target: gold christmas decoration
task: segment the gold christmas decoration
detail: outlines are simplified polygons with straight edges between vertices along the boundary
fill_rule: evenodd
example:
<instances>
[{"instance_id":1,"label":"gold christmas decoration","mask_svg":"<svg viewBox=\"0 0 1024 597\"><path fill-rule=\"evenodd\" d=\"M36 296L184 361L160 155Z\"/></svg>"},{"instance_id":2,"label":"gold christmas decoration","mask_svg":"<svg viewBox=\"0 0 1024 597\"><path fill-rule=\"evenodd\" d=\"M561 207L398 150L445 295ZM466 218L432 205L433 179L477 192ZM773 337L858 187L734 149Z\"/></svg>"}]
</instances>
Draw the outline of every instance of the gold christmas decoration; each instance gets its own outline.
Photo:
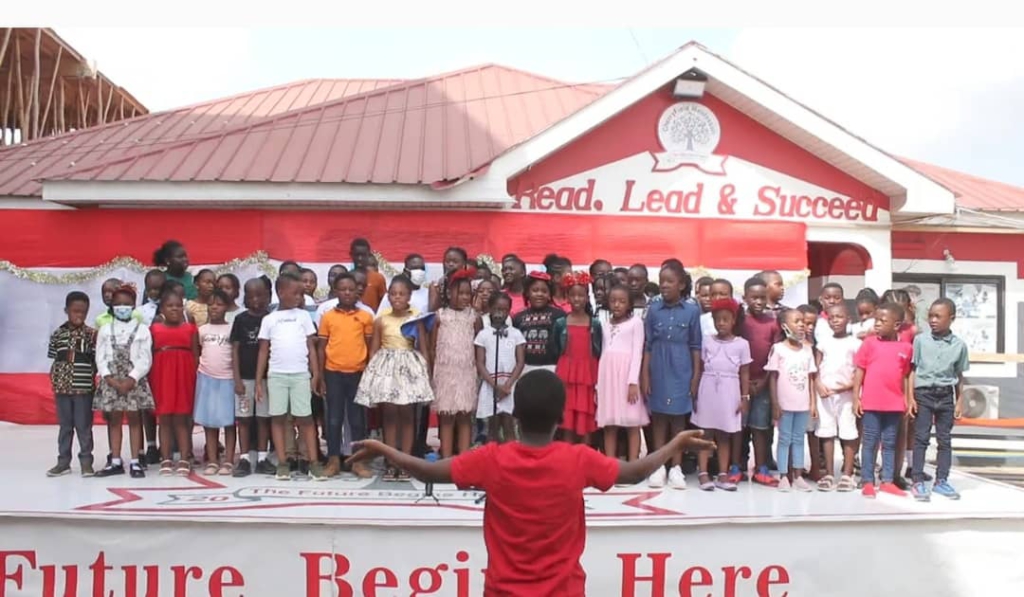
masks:
<instances>
[{"instance_id":1,"label":"gold christmas decoration","mask_svg":"<svg viewBox=\"0 0 1024 597\"><path fill-rule=\"evenodd\" d=\"M19 267L8 261L0 260L0 272L5 272L17 278L31 281L38 284L57 285L78 285L109 274L113 271L125 269L142 274L153 268L132 257L119 256L103 264L95 267L59 275L33 269ZM276 278L277 269L270 262L266 252L258 251L247 257L236 259L210 267L218 276L243 267L256 265L263 273Z\"/></svg>"}]
</instances>

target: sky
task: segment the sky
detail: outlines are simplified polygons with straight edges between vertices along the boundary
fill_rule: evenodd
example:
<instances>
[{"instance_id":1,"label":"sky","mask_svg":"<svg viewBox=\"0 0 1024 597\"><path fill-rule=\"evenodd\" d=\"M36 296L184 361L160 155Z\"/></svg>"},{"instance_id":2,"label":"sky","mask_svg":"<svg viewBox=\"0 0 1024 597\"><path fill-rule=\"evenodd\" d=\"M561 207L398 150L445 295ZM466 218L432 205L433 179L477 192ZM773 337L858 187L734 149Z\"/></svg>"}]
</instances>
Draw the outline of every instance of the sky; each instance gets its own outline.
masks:
<instances>
[{"instance_id":1,"label":"sky","mask_svg":"<svg viewBox=\"0 0 1024 597\"><path fill-rule=\"evenodd\" d=\"M493 28L346 29L342 28L89 28L57 27L56 31L107 75L155 111L307 78L416 78L491 61L571 82L615 82L635 73L693 39L856 134L892 153L1024 187L1024 110L1024 61L1006 58L1024 56L1024 29L858 28L635 29L566 28L507 29Z\"/></svg>"}]
</instances>

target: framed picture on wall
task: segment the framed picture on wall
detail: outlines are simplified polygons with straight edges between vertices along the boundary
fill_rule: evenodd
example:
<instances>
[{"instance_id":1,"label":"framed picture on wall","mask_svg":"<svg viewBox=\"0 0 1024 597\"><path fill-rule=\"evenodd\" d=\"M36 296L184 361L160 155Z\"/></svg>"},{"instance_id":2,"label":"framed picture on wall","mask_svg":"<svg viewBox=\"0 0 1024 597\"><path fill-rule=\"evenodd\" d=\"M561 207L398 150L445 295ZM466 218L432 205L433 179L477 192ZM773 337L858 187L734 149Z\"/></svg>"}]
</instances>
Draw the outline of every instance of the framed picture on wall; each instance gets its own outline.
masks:
<instances>
[{"instance_id":1,"label":"framed picture on wall","mask_svg":"<svg viewBox=\"0 0 1024 597\"><path fill-rule=\"evenodd\" d=\"M894 287L907 289L915 303L917 313L916 322L920 330L927 330L927 311L934 300L943 297L953 301L957 309L957 315L952 327L953 331L963 339L972 353L1004 353L1004 278L954 275L901 274L894 276Z\"/></svg>"}]
</instances>

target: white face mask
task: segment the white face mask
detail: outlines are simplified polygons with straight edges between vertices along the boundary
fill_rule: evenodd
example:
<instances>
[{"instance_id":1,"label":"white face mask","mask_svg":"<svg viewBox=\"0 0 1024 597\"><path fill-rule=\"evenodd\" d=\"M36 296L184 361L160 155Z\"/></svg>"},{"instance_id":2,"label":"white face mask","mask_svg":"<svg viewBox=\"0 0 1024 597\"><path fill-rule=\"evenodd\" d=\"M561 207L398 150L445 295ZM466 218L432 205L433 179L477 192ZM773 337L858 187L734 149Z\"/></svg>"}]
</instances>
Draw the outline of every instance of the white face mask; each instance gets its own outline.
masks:
<instances>
[{"instance_id":1,"label":"white face mask","mask_svg":"<svg viewBox=\"0 0 1024 597\"><path fill-rule=\"evenodd\" d=\"M112 307L113 316L117 319L121 321L127 321L131 319L133 311L133 307L126 305L118 305Z\"/></svg>"},{"instance_id":2,"label":"white face mask","mask_svg":"<svg viewBox=\"0 0 1024 597\"><path fill-rule=\"evenodd\" d=\"M426 271L419 269L409 271L409 276L411 281L413 285L418 286L422 286L426 279Z\"/></svg>"}]
</instances>

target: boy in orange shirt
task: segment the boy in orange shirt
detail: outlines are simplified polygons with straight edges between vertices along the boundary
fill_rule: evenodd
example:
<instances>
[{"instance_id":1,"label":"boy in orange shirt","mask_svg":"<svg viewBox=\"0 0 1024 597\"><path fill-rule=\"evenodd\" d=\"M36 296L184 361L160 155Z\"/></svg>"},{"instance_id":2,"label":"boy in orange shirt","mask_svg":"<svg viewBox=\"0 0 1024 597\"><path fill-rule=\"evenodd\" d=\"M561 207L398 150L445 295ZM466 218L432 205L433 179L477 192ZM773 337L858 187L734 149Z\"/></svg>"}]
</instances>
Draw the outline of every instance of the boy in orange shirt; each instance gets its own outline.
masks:
<instances>
[{"instance_id":1,"label":"boy in orange shirt","mask_svg":"<svg viewBox=\"0 0 1024 597\"><path fill-rule=\"evenodd\" d=\"M354 268L365 268L367 277L366 289L361 299L373 312L377 311L384 297L387 293L387 283L383 275L370 265L376 262L369 243L365 238L356 238L350 244L350 256L353 260Z\"/></svg>"},{"instance_id":2,"label":"boy in orange shirt","mask_svg":"<svg viewBox=\"0 0 1024 597\"><path fill-rule=\"evenodd\" d=\"M318 350L322 371L319 392L325 397L326 411L326 430L328 449L328 462L322 479L337 476L341 471L342 431L347 418L352 441L357 442L366 438L365 408L355 403L354 399L364 370L368 362L369 344L373 334L373 316L357 306L358 296L356 280L351 273L342 273L334 280L333 293L338 301L337 306L323 314L318 328ZM358 462L352 466L352 472L362 479L374 476L364 463Z\"/></svg>"}]
</instances>

